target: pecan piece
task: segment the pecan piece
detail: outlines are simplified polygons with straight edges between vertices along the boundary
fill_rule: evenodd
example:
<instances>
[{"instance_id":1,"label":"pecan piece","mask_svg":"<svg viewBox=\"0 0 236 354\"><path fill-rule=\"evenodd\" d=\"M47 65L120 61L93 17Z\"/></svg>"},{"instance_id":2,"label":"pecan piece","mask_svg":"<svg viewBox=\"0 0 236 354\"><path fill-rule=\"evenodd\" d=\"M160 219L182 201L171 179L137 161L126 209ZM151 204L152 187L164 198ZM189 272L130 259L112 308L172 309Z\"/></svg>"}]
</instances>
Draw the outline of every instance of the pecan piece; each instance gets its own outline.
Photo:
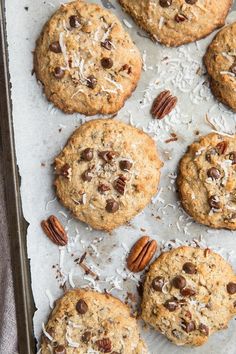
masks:
<instances>
[{"instance_id":1,"label":"pecan piece","mask_svg":"<svg viewBox=\"0 0 236 354\"><path fill-rule=\"evenodd\" d=\"M130 271L135 272L139 272L141 271L148 265L155 253L157 248L157 243L155 240L151 240L149 236L143 236L135 243L131 250L127 259L127 266Z\"/></svg>"},{"instance_id":2,"label":"pecan piece","mask_svg":"<svg viewBox=\"0 0 236 354\"><path fill-rule=\"evenodd\" d=\"M153 118L162 119L172 111L175 107L177 103L177 97L171 95L170 91L169 90L165 90L158 95L154 101L151 109L151 113L153 117Z\"/></svg>"},{"instance_id":3,"label":"pecan piece","mask_svg":"<svg viewBox=\"0 0 236 354\"><path fill-rule=\"evenodd\" d=\"M103 353L110 353L112 350L112 344L110 339L108 338L104 338L99 340L98 341L97 339L96 344L100 352L101 351Z\"/></svg>"},{"instance_id":4,"label":"pecan piece","mask_svg":"<svg viewBox=\"0 0 236 354\"><path fill-rule=\"evenodd\" d=\"M44 232L48 237L51 241L60 246L64 246L66 245L68 241L68 237L66 232L64 228L56 216L52 215L46 220L43 220L41 223L42 228Z\"/></svg>"},{"instance_id":5,"label":"pecan piece","mask_svg":"<svg viewBox=\"0 0 236 354\"><path fill-rule=\"evenodd\" d=\"M121 175L117 178L119 179L116 179L114 183L114 187L120 194L124 195L126 184L126 179L124 175Z\"/></svg>"}]
</instances>

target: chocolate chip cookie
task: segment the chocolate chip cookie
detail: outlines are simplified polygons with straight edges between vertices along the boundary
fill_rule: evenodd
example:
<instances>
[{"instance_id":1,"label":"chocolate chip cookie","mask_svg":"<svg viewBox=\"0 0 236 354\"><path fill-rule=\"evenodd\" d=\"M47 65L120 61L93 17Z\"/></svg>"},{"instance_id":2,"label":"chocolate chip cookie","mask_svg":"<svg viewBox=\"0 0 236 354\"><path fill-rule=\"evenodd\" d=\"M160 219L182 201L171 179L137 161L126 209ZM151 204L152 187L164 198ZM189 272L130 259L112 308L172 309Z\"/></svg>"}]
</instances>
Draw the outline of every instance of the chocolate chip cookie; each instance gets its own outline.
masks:
<instances>
[{"instance_id":1,"label":"chocolate chip cookie","mask_svg":"<svg viewBox=\"0 0 236 354\"><path fill-rule=\"evenodd\" d=\"M66 113L78 112L86 115L105 114L115 113L119 110L135 88L140 77L142 62L139 51L123 28L118 19L111 13L98 5L79 1L76 1L62 5L46 24L37 42L34 58L36 78L43 84L46 97L58 107Z\"/></svg>"},{"instance_id":2,"label":"chocolate chip cookie","mask_svg":"<svg viewBox=\"0 0 236 354\"><path fill-rule=\"evenodd\" d=\"M117 120L108 119L104 120L98 119L86 123L74 132L63 150L55 160L56 179L55 183L57 196L65 206L71 210L75 217L87 223L94 228L109 231L125 223L138 213L149 203L151 198L157 191L159 181L161 164L154 141L147 134L140 130Z\"/></svg>"},{"instance_id":3,"label":"chocolate chip cookie","mask_svg":"<svg viewBox=\"0 0 236 354\"><path fill-rule=\"evenodd\" d=\"M177 180L180 198L185 211L193 217L198 222L214 228L219 228L236 229L236 136L228 136L215 133L212 133L201 138L200 141L194 143L189 147L187 152L182 159L179 166L179 171Z\"/></svg>"},{"instance_id":4,"label":"chocolate chip cookie","mask_svg":"<svg viewBox=\"0 0 236 354\"><path fill-rule=\"evenodd\" d=\"M208 249L203 249L184 246L162 254L152 265L146 277L144 285L144 291L142 303L142 317L144 321L166 336L169 340L178 345L198 346L204 344L208 339L210 335L219 330L226 328L229 320L236 314L236 276L231 266L219 255Z\"/></svg>"},{"instance_id":5,"label":"chocolate chip cookie","mask_svg":"<svg viewBox=\"0 0 236 354\"><path fill-rule=\"evenodd\" d=\"M236 35L236 23L234 23L228 26L227 26L220 31L213 40L208 48L204 58L204 60L208 73L210 77L210 84L212 92L220 101L230 107L236 112L236 43L235 39Z\"/></svg>"},{"instance_id":6,"label":"chocolate chip cookie","mask_svg":"<svg viewBox=\"0 0 236 354\"><path fill-rule=\"evenodd\" d=\"M41 353L44 354L73 354L105 353L116 354L147 354L146 346L140 337L136 319L130 316L129 308L119 300L107 294L103 294L91 291L77 289L66 293L62 298L57 301L54 309L51 314L42 337Z\"/></svg>"},{"instance_id":7,"label":"chocolate chip cookie","mask_svg":"<svg viewBox=\"0 0 236 354\"><path fill-rule=\"evenodd\" d=\"M177 46L198 40L208 35L215 29L224 25L225 19L231 6L232 0L209 0L205 1L201 0L137 0L119 0L124 9L129 13L140 26L150 34L153 39L168 46Z\"/></svg>"}]
</instances>

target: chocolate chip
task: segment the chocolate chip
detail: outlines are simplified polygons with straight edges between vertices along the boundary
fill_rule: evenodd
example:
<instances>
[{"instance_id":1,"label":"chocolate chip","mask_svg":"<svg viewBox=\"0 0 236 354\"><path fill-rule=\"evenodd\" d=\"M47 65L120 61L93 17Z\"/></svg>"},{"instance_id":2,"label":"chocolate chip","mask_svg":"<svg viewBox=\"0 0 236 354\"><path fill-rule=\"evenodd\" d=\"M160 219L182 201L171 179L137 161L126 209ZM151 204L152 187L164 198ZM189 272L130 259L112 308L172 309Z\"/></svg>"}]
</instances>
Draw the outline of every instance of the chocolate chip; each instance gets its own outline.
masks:
<instances>
[{"instance_id":1,"label":"chocolate chip","mask_svg":"<svg viewBox=\"0 0 236 354\"><path fill-rule=\"evenodd\" d=\"M88 310L88 306L86 302L82 299L81 299L77 302L76 307L76 309L79 314L85 314Z\"/></svg>"},{"instance_id":2,"label":"chocolate chip","mask_svg":"<svg viewBox=\"0 0 236 354\"><path fill-rule=\"evenodd\" d=\"M190 322L183 321L181 325L185 332L189 333L195 330L196 329L195 322L192 321Z\"/></svg>"},{"instance_id":3,"label":"chocolate chip","mask_svg":"<svg viewBox=\"0 0 236 354\"><path fill-rule=\"evenodd\" d=\"M213 167L209 169L208 169L207 173L208 177L209 177L213 179L219 179L221 177L221 173L220 172L217 168Z\"/></svg>"},{"instance_id":4,"label":"chocolate chip","mask_svg":"<svg viewBox=\"0 0 236 354\"><path fill-rule=\"evenodd\" d=\"M59 42L57 41L53 42L52 42L49 47L50 51L54 52L55 53L61 53L61 47Z\"/></svg>"},{"instance_id":5,"label":"chocolate chip","mask_svg":"<svg viewBox=\"0 0 236 354\"><path fill-rule=\"evenodd\" d=\"M119 166L121 170L126 171L131 169L133 164L131 162L127 160L122 160L119 162Z\"/></svg>"},{"instance_id":6,"label":"chocolate chip","mask_svg":"<svg viewBox=\"0 0 236 354\"><path fill-rule=\"evenodd\" d=\"M105 192L110 190L111 188L107 185L103 184L99 184L98 189L99 192L103 194Z\"/></svg>"},{"instance_id":7,"label":"chocolate chip","mask_svg":"<svg viewBox=\"0 0 236 354\"><path fill-rule=\"evenodd\" d=\"M231 295L235 294L236 292L236 283L231 282L227 284L227 292Z\"/></svg>"},{"instance_id":8,"label":"chocolate chip","mask_svg":"<svg viewBox=\"0 0 236 354\"><path fill-rule=\"evenodd\" d=\"M181 14L176 14L175 19L176 22L179 23L183 22L187 20L187 17L185 15Z\"/></svg>"},{"instance_id":9,"label":"chocolate chip","mask_svg":"<svg viewBox=\"0 0 236 354\"><path fill-rule=\"evenodd\" d=\"M63 345L59 345L55 348L54 349L54 354L66 354L66 350L64 346Z\"/></svg>"},{"instance_id":10,"label":"chocolate chip","mask_svg":"<svg viewBox=\"0 0 236 354\"><path fill-rule=\"evenodd\" d=\"M177 302L173 300L167 300L164 305L170 312L174 312L177 308L178 306Z\"/></svg>"},{"instance_id":11,"label":"chocolate chip","mask_svg":"<svg viewBox=\"0 0 236 354\"><path fill-rule=\"evenodd\" d=\"M211 196L208 200L209 206L214 209L220 209L220 203L217 197L218 196Z\"/></svg>"},{"instance_id":12,"label":"chocolate chip","mask_svg":"<svg viewBox=\"0 0 236 354\"><path fill-rule=\"evenodd\" d=\"M72 28L76 28L80 27L80 18L78 16L74 15L72 15L71 17L70 15L69 21L70 25Z\"/></svg>"},{"instance_id":13,"label":"chocolate chip","mask_svg":"<svg viewBox=\"0 0 236 354\"><path fill-rule=\"evenodd\" d=\"M209 334L209 328L205 325L201 323L199 326L199 330L203 335L208 336Z\"/></svg>"},{"instance_id":14,"label":"chocolate chip","mask_svg":"<svg viewBox=\"0 0 236 354\"><path fill-rule=\"evenodd\" d=\"M171 6L172 2L172 0L159 0L159 2L160 6L166 8L170 6Z\"/></svg>"},{"instance_id":15,"label":"chocolate chip","mask_svg":"<svg viewBox=\"0 0 236 354\"><path fill-rule=\"evenodd\" d=\"M229 70L234 74L236 75L236 66L234 63L230 68Z\"/></svg>"},{"instance_id":16,"label":"chocolate chip","mask_svg":"<svg viewBox=\"0 0 236 354\"><path fill-rule=\"evenodd\" d=\"M190 297L196 295L196 294L195 290L188 288L184 288L180 290L181 295L185 297Z\"/></svg>"},{"instance_id":17,"label":"chocolate chip","mask_svg":"<svg viewBox=\"0 0 236 354\"><path fill-rule=\"evenodd\" d=\"M186 3L189 4L193 5L194 4L198 1L196 0L185 0Z\"/></svg>"},{"instance_id":18,"label":"chocolate chip","mask_svg":"<svg viewBox=\"0 0 236 354\"><path fill-rule=\"evenodd\" d=\"M69 164L66 163L66 164L61 167L60 171L60 175L69 179L71 175L71 169L69 165Z\"/></svg>"},{"instance_id":19,"label":"chocolate chip","mask_svg":"<svg viewBox=\"0 0 236 354\"><path fill-rule=\"evenodd\" d=\"M106 206L106 211L110 213L114 213L118 211L119 209L119 204L113 199L109 199L108 201L107 199Z\"/></svg>"},{"instance_id":20,"label":"chocolate chip","mask_svg":"<svg viewBox=\"0 0 236 354\"><path fill-rule=\"evenodd\" d=\"M81 176L84 182L85 181L90 182L92 180L91 169L86 169L88 170L85 170Z\"/></svg>"},{"instance_id":21,"label":"chocolate chip","mask_svg":"<svg viewBox=\"0 0 236 354\"><path fill-rule=\"evenodd\" d=\"M186 280L183 276L179 275L181 276L175 276L177 277L173 278L172 283L175 288L179 289L183 289L186 285Z\"/></svg>"},{"instance_id":22,"label":"chocolate chip","mask_svg":"<svg viewBox=\"0 0 236 354\"><path fill-rule=\"evenodd\" d=\"M54 76L58 79L60 79L64 77L65 73L65 71L60 67L56 67L54 70Z\"/></svg>"},{"instance_id":23,"label":"chocolate chip","mask_svg":"<svg viewBox=\"0 0 236 354\"><path fill-rule=\"evenodd\" d=\"M236 151L232 151L234 152L229 153L229 159L232 160L232 164L236 164Z\"/></svg>"},{"instance_id":24,"label":"chocolate chip","mask_svg":"<svg viewBox=\"0 0 236 354\"><path fill-rule=\"evenodd\" d=\"M184 262L183 269L186 272L184 273L191 274L196 274L197 272L197 270L194 264L190 262L186 262L185 264Z\"/></svg>"},{"instance_id":25,"label":"chocolate chip","mask_svg":"<svg viewBox=\"0 0 236 354\"><path fill-rule=\"evenodd\" d=\"M113 185L115 190L119 193L123 195L124 195L125 191L126 184L126 180L125 176L121 175L114 181L114 185Z\"/></svg>"},{"instance_id":26,"label":"chocolate chip","mask_svg":"<svg viewBox=\"0 0 236 354\"><path fill-rule=\"evenodd\" d=\"M93 153L93 149L91 148L87 148L84 150L83 151L81 155L81 158L86 161L90 161L92 160L94 155Z\"/></svg>"},{"instance_id":27,"label":"chocolate chip","mask_svg":"<svg viewBox=\"0 0 236 354\"><path fill-rule=\"evenodd\" d=\"M106 49L109 50L113 49L112 48L112 44L110 40L109 39L105 39L105 41L101 42L101 46Z\"/></svg>"},{"instance_id":28,"label":"chocolate chip","mask_svg":"<svg viewBox=\"0 0 236 354\"><path fill-rule=\"evenodd\" d=\"M97 84L97 80L94 75L91 75L87 77L86 82L88 87L92 89L93 89L95 88Z\"/></svg>"},{"instance_id":29,"label":"chocolate chip","mask_svg":"<svg viewBox=\"0 0 236 354\"><path fill-rule=\"evenodd\" d=\"M152 288L156 291L162 292L162 289L164 285L165 281L164 277L158 276L154 278L152 282Z\"/></svg>"},{"instance_id":30,"label":"chocolate chip","mask_svg":"<svg viewBox=\"0 0 236 354\"><path fill-rule=\"evenodd\" d=\"M116 155L117 154L113 151L102 151L98 153L98 156L104 160L106 162L110 162Z\"/></svg>"},{"instance_id":31,"label":"chocolate chip","mask_svg":"<svg viewBox=\"0 0 236 354\"><path fill-rule=\"evenodd\" d=\"M92 337L92 333L89 331L85 331L87 332L84 332L81 338L81 339L84 343L88 343Z\"/></svg>"},{"instance_id":32,"label":"chocolate chip","mask_svg":"<svg viewBox=\"0 0 236 354\"><path fill-rule=\"evenodd\" d=\"M110 69L113 65L113 60L110 58L102 58L101 60L101 64L103 68L108 69Z\"/></svg>"}]
</instances>

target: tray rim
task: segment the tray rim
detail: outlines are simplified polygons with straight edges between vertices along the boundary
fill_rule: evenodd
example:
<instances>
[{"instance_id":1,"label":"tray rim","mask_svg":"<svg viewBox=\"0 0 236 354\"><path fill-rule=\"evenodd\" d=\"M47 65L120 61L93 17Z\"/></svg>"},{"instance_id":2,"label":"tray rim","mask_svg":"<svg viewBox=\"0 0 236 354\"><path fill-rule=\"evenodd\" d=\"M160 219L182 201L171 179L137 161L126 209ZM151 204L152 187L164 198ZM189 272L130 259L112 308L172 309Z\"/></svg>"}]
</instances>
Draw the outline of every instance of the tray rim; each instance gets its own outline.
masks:
<instances>
[{"instance_id":1,"label":"tray rim","mask_svg":"<svg viewBox=\"0 0 236 354\"><path fill-rule=\"evenodd\" d=\"M10 244L11 261L13 277L15 302L16 308L18 347L19 354L32 354L36 353L36 344L33 332L33 316L35 309L31 287L30 265L27 257L26 238L26 234L28 225L23 216L20 192L20 178L16 161L12 114L11 87L9 70L8 47L7 42L5 0L0 0L0 94L0 136L3 154L4 178L4 183L9 240Z\"/></svg>"}]
</instances>

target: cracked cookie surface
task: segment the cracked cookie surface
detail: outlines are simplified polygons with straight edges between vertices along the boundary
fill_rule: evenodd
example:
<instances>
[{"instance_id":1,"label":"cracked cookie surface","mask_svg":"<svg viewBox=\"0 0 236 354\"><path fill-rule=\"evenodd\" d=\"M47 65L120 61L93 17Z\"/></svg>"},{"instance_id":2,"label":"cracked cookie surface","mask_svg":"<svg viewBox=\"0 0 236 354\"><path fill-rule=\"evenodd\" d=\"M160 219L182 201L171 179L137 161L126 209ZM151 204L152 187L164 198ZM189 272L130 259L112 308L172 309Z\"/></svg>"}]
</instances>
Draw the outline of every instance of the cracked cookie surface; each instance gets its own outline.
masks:
<instances>
[{"instance_id":1,"label":"cracked cookie surface","mask_svg":"<svg viewBox=\"0 0 236 354\"><path fill-rule=\"evenodd\" d=\"M209 226L215 228L224 228L236 230L236 136L232 134L232 137L215 133L212 133L201 138L199 141L192 144L180 162L177 182L180 198L185 211L192 216L195 221Z\"/></svg>"},{"instance_id":2,"label":"cracked cookie surface","mask_svg":"<svg viewBox=\"0 0 236 354\"><path fill-rule=\"evenodd\" d=\"M236 313L236 276L231 266L219 255L208 249L203 249L184 246L164 253L152 264L146 276L142 304L142 317L144 321L166 336L169 340L178 345L198 346L204 344L208 339L210 335L219 330L227 327L228 322Z\"/></svg>"},{"instance_id":3,"label":"cracked cookie surface","mask_svg":"<svg viewBox=\"0 0 236 354\"><path fill-rule=\"evenodd\" d=\"M142 210L150 201L157 191L162 163L160 162L154 141L147 134L140 130L117 120L107 119L98 119L85 123L76 130L65 147L55 160L55 169L57 176L55 182L57 196L66 207L70 209L75 217L89 224L92 228L110 231L128 221Z\"/></svg>"},{"instance_id":4,"label":"cracked cookie surface","mask_svg":"<svg viewBox=\"0 0 236 354\"><path fill-rule=\"evenodd\" d=\"M119 1L123 7L143 29L150 33L153 39L168 46L177 46L198 40L206 36L219 27L223 26L227 15L232 3L232 0L224 0L222 1L214 0L134 0L119 0Z\"/></svg>"},{"instance_id":5,"label":"cracked cookie surface","mask_svg":"<svg viewBox=\"0 0 236 354\"><path fill-rule=\"evenodd\" d=\"M140 336L136 319L130 316L129 308L119 300L107 294L103 294L88 290L76 289L77 290L68 291L61 299L57 300L56 305L50 316L47 324L45 328L46 332L42 337L42 341L41 350L42 354L51 354L52 352L56 354L87 354L91 353L130 354L148 354L146 347Z\"/></svg>"},{"instance_id":6,"label":"cracked cookie surface","mask_svg":"<svg viewBox=\"0 0 236 354\"><path fill-rule=\"evenodd\" d=\"M119 20L112 13L97 5L80 1L74 2L62 5L59 9L51 18L44 27L42 33L37 42L34 59L36 77L43 85L46 97L65 113L73 113L78 112L86 115L105 114L112 114L119 110L135 88L140 77L142 62L139 51L123 28Z\"/></svg>"},{"instance_id":7,"label":"cracked cookie surface","mask_svg":"<svg viewBox=\"0 0 236 354\"><path fill-rule=\"evenodd\" d=\"M206 53L204 57L204 62L206 66L208 73L210 77L210 85L212 92L220 101L236 111L236 38L236 23L232 23L234 24L229 25L224 28L217 34L208 48Z\"/></svg>"}]
</instances>

